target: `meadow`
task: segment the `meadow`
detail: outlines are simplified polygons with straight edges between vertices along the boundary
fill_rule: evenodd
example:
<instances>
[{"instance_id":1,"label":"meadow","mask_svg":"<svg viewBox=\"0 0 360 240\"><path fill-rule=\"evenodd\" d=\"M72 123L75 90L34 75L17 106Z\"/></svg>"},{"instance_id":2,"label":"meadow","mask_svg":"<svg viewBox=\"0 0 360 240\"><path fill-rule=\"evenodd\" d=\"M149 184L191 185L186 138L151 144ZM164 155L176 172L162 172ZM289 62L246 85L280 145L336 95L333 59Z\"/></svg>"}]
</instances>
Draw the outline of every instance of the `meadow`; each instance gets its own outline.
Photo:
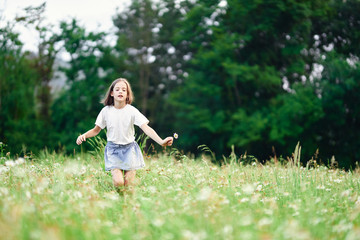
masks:
<instances>
[{"instance_id":1,"label":"meadow","mask_svg":"<svg viewBox=\"0 0 360 240\"><path fill-rule=\"evenodd\" d=\"M0 239L170 239L348 239L360 239L360 173L357 169L347 172L339 169L312 164L305 167L296 164L296 156L283 164L271 162L264 165L254 160L249 165L234 155L228 157L222 166L213 164L205 155L196 159L186 156L177 156L164 153L146 157L146 167L137 172L138 183L133 192L118 192L113 188L110 174L104 171L103 160L100 154L79 154L71 157L60 154L44 152L35 158L2 159L0 167Z\"/></svg>"}]
</instances>

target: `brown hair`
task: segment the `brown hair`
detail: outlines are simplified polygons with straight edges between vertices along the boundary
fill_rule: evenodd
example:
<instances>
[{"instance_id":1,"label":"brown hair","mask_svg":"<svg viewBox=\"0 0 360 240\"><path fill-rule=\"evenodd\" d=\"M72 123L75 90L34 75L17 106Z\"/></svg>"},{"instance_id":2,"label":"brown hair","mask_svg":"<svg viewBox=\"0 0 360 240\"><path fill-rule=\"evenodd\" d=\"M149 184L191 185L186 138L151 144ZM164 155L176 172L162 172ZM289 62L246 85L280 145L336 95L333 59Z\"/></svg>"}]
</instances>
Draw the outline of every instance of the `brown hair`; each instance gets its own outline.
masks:
<instances>
[{"instance_id":1,"label":"brown hair","mask_svg":"<svg viewBox=\"0 0 360 240\"><path fill-rule=\"evenodd\" d=\"M134 96L129 82L124 78L119 78L115 80L114 80L110 86L104 98L101 102L102 103L106 106L110 105L114 105L114 99L112 95L111 97L111 94L114 88L117 83L122 81L123 82L127 85L127 95L126 102L127 104L131 104L134 100Z\"/></svg>"}]
</instances>

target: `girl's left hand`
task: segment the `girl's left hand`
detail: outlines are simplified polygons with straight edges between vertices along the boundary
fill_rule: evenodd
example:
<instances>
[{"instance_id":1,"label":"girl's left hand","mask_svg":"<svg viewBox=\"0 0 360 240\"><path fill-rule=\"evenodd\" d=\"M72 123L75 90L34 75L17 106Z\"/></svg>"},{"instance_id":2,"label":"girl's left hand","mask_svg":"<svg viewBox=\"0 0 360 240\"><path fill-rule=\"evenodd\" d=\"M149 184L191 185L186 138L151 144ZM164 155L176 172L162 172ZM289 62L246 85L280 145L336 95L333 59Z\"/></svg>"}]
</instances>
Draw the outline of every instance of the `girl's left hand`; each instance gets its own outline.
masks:
<instances>
[{"instance_id":1,"label":"girl's left hand","mask_svg":"<svg viewBox=\"0 0 360 240\"><path fill-rule=\"evenodd\" d=\"M163 142L162 146L165 146L163 147L167 146L171 146L173 143L173 137L168 137L164 139Z\"/></svg>"}]
</instances>

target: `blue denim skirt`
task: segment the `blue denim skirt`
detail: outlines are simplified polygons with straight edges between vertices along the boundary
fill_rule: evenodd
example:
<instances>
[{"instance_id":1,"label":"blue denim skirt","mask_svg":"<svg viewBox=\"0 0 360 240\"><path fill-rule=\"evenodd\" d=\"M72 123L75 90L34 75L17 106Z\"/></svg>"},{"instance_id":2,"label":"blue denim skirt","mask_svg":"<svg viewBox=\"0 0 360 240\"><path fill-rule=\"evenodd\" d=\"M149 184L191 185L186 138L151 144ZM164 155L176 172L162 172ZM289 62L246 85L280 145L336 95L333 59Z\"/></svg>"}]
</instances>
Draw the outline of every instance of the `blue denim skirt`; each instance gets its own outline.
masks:
<instances>
[{"instance_id":1,"label":"blue denim skirt","mask_svg":"<svg viewBox=\"0 0 360 240\"><path fill-rule=\"evenodd\" d=\"M136 170L145 167L144 159L140 148L136 141L125 145L117 144L109 141L106 146L104 155L105 161L105 170L108 171L113 169L130 170Z\"/></svg>"}]
</instances>

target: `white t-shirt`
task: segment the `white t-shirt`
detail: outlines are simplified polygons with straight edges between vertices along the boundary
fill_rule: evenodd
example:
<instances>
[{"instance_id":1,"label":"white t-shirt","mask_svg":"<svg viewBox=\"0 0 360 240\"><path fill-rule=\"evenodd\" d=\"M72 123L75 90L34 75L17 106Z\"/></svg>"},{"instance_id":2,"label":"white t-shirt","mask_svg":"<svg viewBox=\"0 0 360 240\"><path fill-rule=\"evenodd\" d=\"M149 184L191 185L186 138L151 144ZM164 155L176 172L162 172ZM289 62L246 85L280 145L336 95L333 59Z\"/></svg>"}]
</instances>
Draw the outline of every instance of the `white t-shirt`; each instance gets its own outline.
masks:
<instances>
[{"instance_id":1,"label":"white t-shirt","mask_svg":"<svg viewBox=\"0 0 360 240\"><path fill-rule=\"evenodd\" d=\"M105 106L100 112L96 120L95 124L102 129L107 128L107 141L113 142L117 144L127 144L135 141L135 135L134 124L140 127L144 124L149 123L149 120L137 109L128 103L126 106L121 109L118 109L113 106Z\"/></svg>"}]
</instances>

